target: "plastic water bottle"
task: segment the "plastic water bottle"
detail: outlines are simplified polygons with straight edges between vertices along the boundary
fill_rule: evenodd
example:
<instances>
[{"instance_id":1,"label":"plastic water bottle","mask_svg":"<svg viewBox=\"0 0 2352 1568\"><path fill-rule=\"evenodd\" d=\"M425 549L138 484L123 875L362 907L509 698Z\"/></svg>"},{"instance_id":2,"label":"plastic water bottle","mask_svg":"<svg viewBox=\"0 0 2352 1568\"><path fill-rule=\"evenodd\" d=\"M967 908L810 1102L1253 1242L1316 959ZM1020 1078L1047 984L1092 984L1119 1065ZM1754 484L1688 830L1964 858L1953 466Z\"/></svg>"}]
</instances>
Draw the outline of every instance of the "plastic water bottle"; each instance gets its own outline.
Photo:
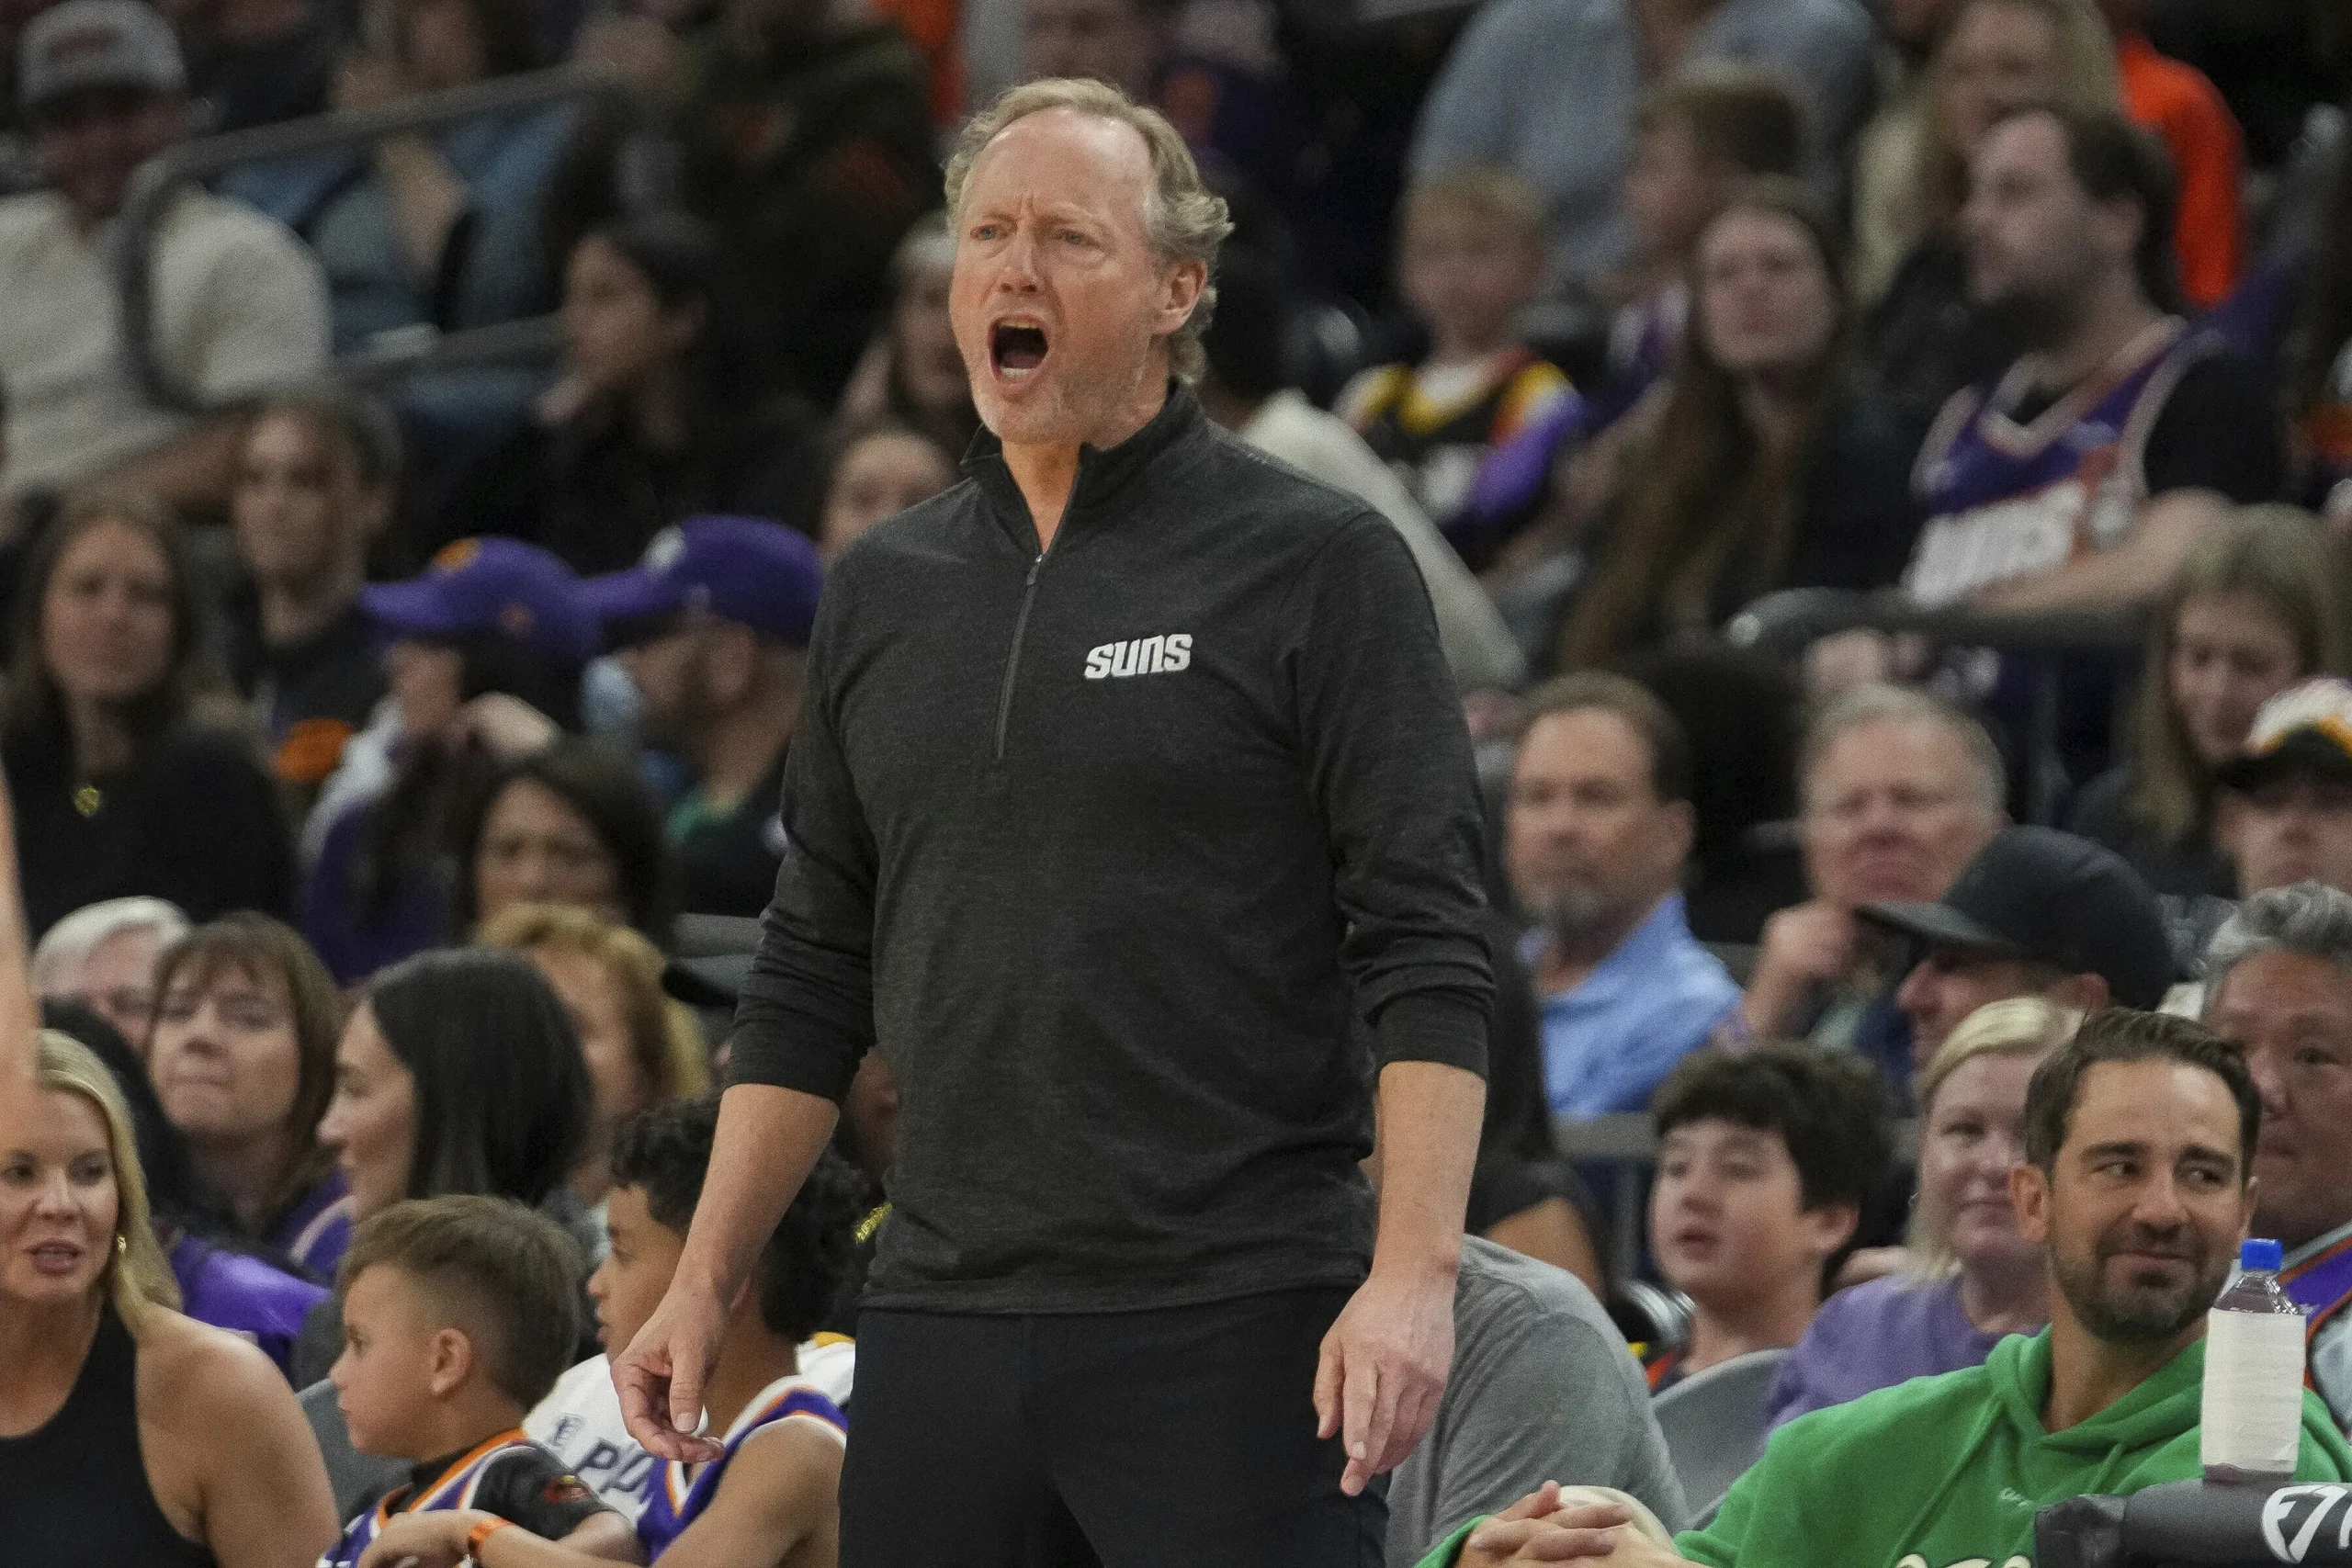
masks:
<instances>
[{"instance_id":1,"label":"plastic water bottle","mask_svg":"<svg viewBox=\"0 0 2352 1568\"><path fill-rule=\"evenodd\" d=\"M2242 1243L2239 1278L2223 1292L2210 1313L2201 1393L2201 1458L2205 1478L2213 1482L2274 1485L2291 1479L2298 1462L2306 1344L2302 1311L2282 1290L2277 1277L2284 1254L2277 1240L2249 1239Z\"/></svg>"}]
</instances>

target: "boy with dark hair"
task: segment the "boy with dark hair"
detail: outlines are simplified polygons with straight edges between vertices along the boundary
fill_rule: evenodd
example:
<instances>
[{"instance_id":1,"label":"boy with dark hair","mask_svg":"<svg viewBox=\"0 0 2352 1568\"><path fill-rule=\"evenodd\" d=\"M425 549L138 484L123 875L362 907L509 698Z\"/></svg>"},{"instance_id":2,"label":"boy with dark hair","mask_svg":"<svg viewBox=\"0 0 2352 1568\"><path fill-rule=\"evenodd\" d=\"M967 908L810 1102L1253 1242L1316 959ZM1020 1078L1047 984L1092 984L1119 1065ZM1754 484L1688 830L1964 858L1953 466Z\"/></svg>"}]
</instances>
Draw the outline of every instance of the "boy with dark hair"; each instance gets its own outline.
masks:
<instances>
[{"instance_id":1,"label":"boy with dark hair","mask_svg":"<svg viewBox=\"0 0 2352 1568\"><path fill-rule=\"evenodd\" d=\"M646 1557L690 1568L832 1568L837 1553L839 1475L847 1423L838 1405L803 1368L798 1343L815 1334L842 1284L854 1243L860 1188L851 1168L829 1150L804 1184L759 1258L750 1287L733 1308L704 1398L707 1429L722 1436L722 1457L704 1464L654 1462L636 1530ZM626 1347L667 1292L701 1195L716 1129L717 1099L660 1104L630 1119L616 1134L607 1214L612 1247L588 1283L606 1346ZM563 1568L572 1560L525 1540L534 1555L515 1559L511 1568Z\"/></svg>"},{"instance_id":2,"label":"boy with dark hair","mask_svg":"<svg viewBox=\"0 0 2352 1568\"><path fill-rule=\"evenodd\" d=\"M1687 1343L1650 1361L1652 1390L1659 1392L1690 1374L1752 1351L1793 1345L1809 1324L1838 1267L1852 1249L1862 1207L1883 1180L1893 1155L1889 1100L1874 1070L1856 1057L1778 1043L1745 1052L1710 1050L1688 1058L1661 1084L1651 1107L1661 1147L1650 1213L1652 1249L1663 1276L1695 1303Z\"/></svg>"},{"instance_id":3,"label":"boy with dark hair","mask_svg":"<svg viewBox=\"0 0 2352 1568\"><path fill-rule=\"evenodd\" d=\"M582 1560L633 1561L635 1545L624 1522L520 1429L523 1415L551 1387L576 1345L578 1253L559 1226L515 1201L476 1195L457 1195L396 1203L357 1227L337 1277L345 1345L331 1373L354 1449L411 1461L411 1478L356 1516L322 1562L323 1568L377 1568L416 1557L429 1563L504 1562L489 1539L517 1527L569 1548Z\"/></svg>"}]
</instances>

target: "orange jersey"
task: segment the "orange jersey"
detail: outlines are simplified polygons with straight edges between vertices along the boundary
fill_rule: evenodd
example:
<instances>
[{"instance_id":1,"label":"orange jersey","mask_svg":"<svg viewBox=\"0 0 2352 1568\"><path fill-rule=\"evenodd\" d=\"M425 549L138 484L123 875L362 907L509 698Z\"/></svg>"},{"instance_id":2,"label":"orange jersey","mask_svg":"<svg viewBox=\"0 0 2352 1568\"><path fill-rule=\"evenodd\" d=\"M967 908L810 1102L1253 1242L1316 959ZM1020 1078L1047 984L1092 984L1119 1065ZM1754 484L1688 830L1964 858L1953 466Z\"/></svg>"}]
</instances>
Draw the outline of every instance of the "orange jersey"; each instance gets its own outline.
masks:
<instances>
[{"instance_id":1,"label":"orange jersey","mask_svg":"<svg viewBox=\"0 0 2352 1568\"><path fill-rule=\"evenodd\" d=\"M2188 301L2200 310L2214 306L2233 288L2243 265L2241 192L2243 137L2229 109L2211 82L2196 69L2159 54L2144 37L2133 33L2119 40L2117 64L2125 107L2132 119L2160 136L2171 157L2179 190L2174 240Z\"/></svg>"}]
</instances>

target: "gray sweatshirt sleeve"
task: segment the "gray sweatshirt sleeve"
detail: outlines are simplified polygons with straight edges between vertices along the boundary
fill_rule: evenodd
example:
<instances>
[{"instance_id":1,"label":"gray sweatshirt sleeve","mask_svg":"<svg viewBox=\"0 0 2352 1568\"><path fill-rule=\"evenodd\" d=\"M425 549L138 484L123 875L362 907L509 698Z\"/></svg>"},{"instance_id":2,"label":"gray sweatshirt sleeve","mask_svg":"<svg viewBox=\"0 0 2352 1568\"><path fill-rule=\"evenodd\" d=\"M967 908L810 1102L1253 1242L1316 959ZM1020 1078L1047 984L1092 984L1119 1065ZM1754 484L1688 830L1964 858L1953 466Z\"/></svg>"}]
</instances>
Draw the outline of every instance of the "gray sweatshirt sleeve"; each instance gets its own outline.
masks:
<instances>
[{"instance_id":1,"label":"gray sweatshirt sleeve","mask_svg":"<svg viewBox=\"0 0 2352 1568\"><path fill-rule=\"evenodd\" d=\"M1392 1568L1410 1568L1435 1543L1474 1517L1500 1511L1548 1481L1614 1487L1641 1499L1670 1531L1687 1524L1688 1506L1667 1454L1641 1375L1623 1345L1561 1303L1504 1284L1484 1282L1484 1309L1465 1323L1456 1309L1461 1348L1435 1423L1393 1483L1387 1561ZM1477 1288L1468 1277L1479 1264L1465 1254L1464 1290ZM1529 1269L1525 1259L1512 1259L1515 1271Z\"/></svg>"},{"instance_id":2,"label":"gray sweatshirt sleeve","mask_svg":"<svg viewBox=\"0 0 2352 1568\"><path fill-rule=\"evenodd\" d=\"M1468 738L1451 676L1440 649L1428 594L1404 541L1384 518L1367 512L1334 536L1311 562L1294 593L1295 641L1291 653L1309 789L1327 826L1339 907L1349 930L1341 951L1355 981L1358 1007L1373 1025L1375 1060L1432 1060L1483 1073L1492 979L1483 929L1482 824Z\"/></svg>"}]
</instances>

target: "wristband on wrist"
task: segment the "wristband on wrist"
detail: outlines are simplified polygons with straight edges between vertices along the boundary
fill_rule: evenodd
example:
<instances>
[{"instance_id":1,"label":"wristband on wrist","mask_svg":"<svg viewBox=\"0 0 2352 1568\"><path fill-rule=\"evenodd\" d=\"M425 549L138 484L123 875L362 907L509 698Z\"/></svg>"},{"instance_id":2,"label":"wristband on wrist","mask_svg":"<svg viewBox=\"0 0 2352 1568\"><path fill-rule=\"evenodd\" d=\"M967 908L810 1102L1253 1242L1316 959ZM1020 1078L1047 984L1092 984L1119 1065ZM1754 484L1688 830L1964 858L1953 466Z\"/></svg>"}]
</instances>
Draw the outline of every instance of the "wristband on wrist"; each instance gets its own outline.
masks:
<instances>
[{"instance_id":1,"label":"wristband on wrist","mask_svg":"<svg viewBox=\"0 0 2352 1568\"><path fill-rule=\"evenodd\" d=\"M511 1525L513 1521L493 1516L484 1518L473 1526L467 1534L464 1563L478 1565L481 1562L481 1552L488 1538L495 1532Z\"/></svg>"}]
</instances>

